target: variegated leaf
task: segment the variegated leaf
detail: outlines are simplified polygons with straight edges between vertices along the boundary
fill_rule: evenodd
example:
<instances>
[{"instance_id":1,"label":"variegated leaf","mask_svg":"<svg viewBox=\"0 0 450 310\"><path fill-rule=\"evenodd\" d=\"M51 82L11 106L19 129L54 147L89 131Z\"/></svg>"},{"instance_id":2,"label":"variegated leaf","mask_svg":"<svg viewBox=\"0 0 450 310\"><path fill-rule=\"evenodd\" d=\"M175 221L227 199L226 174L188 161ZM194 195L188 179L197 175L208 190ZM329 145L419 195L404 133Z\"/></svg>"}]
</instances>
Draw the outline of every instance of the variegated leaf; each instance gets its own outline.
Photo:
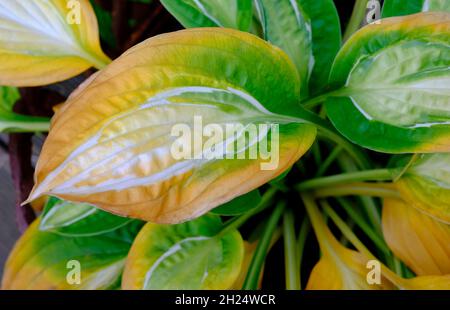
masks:
<instances>
[{"instance_id":1,"label":"variegated leaf","mask_svg":"<svg viewBox=\"0 0 450 310\"><path fill-rule=\"evenodd\" d=\"M201 28L163 35L148 40L130 50L76 91L57 114L39 160L36 171L36 184L30 200L43 195L52 195L71 201L88 203L120 215L135 217L155 222L176 223L197 217L213 208L254 189L276 177L291 166L310 146L317 132L314 126L298 123L298 119L290 116L299 113L299 95L300 83L293 64L282 51L250 34L222 28ZM218 132L226 132L226 125L243 126L228 140L222 135L202 137L203 128L219 128ZM173 155L184 144L190 156ZM243 139L250 128L257 128L259 133ZM189 132L177 138L177 131L177 127ZM250 155L257 145L259 152ZM192 146L193 134L198 141Z\"/></svg>"},{"instance_id":2,"label":"variegated leaf","mask_svg":"<svg viewBox=\"0 0 450 310\"><path fill-rule=\"evenodd\" d=\"M172 0L161 0L161 2L170 13L186 28L205 27L215 27L213 26L238 29L242 31L248 31L252 20L252 0Z\"/></svg>"},{"instance_id":3,"label":"variegated leaf","mask_svg":"<svg viewBox=\"0 0 450 310\"><path fill-rule=\"evenodd\" d=\"M446 0L410 0L406 1L402 0L385 0L383 6L382 16L383 18L387 17L400 16L418 13L421 12L437 11L441 11L450 13L450 1Z\"/></svg>"},{"instance_id":4,"label":"variegated leaf","mask_svg":"<svg viewBox=\"0 0 450 310\"><path fill-rule=\"evenodd\" d=\"M134 222L114 232L92 237L66 237L53 233L39 231L40 218L29 227L23 236L19 239L9 257L4 270L1 288L10 290L23 289L45 290L56 289L60 290L65 289L117 289L120 285L120 279L125 264L125 260L134 238L142 224ZM75 273L79 273L79 278Z\"/></svg>"},{"instance_id":5,"label":"variegated leaf","mask_svg":"<svg viewBox=\"0 0 450 310\"><path fill-rule=\"evenodd\" d=\"M84 71L92 66L99 68L104 67L109 61L108 57L101 51L96 17L88 0L35 0L31 1L11 0L1 0L0 5L0 85L27 86L46 85L72 77Z\"/></svg>"},{"instance_id":6,"label":"variegated leaf","mask_svg":"<svg viewBox=\"0 0 450 310\"><path fill-rule=\"evenodd\" d=\"M334 89L339 89L327 101L326 106L329 118L340 132L353 142L370 149L389 153L450 152L450 111L449 107L450 91L450 14L434 12L384 19L379 22L366 26L349 39L339 53L333 65L330 79Z\"/></svg>"},{"instance_id":7,"label":"variegated leaf","mask_svg":"<svg viewBox=\"0 0 450 310\"><path fill-rule=\"evenodd\" d=\"M244 244L242 238L237 230L227 233L222 236L217 235L222 225L219 217L207 215L193 221L181 224L171 225L146 224L137 237L128 257L122 283L123 289L144 289L148 290L169 289L230 289L239 276L244 256Z\"/></svg>"}]
</instances>

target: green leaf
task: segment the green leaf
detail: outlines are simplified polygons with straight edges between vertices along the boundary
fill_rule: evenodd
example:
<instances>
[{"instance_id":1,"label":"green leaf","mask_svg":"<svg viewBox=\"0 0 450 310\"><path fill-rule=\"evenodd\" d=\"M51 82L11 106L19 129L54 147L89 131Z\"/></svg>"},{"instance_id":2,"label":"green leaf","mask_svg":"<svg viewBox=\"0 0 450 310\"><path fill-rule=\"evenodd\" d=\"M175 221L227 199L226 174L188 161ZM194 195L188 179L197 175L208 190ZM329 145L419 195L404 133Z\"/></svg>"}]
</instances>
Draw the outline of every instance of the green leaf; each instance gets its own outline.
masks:
<instances>
[{"instance_id":1,"label":"green leaf","mask_svg":"<svg viewBox=\"0 0 450 310\"><path fill-rule=\"evenodd\" d=\"M284 50L295 63L302 81L302 97L306 97L309 79L311 82L311 92L318 92L324 88L331 66L332 62L340 47L341 39L339 20L337 12L333 2L329 0L286 0L282 1L264 0L255 0L257 10L262 26L265 39Z\"/></svg>"},{"instance_id":2,"label":"green leaf","mask_svg":"<svg viewBox=\"0 0 450 310\"><path fill-rule=\"evenodd\" d=\"M385 19L380 23L367 26L355 34L344 46L339 53L333 65L330 80L335 89L339 89L334 93L335 97L329 97L326 103L328 116L337 129L352 142L373 150L390 153L420 153L450 151L450 107L448 103L450 99L450 15L446 13L421 13L416 15Z\"/></svg>"},{"instance_id":3,"label":"green leaf","mask_svg":"<svg viewBox=\"0 0 450 310\"><path fill-rule=\"evenodd\" d=\"M210 211L213 214L228 216L233 216L242 214L258 206L262 199L260 192L256 189L243 195L236 198Z\"/></svg>"},{"instance_id":4,"label":"green leaf","mask_svg":"<svg viewBox=\"0 0 450 310\"><path fill-rule=\"evenodd\" d=\"M219 216L206 215L193 221L175 225L162 225L147 223L136 238L127 260L122 282L122 289L230 289L239 275L244 256L244 244L242 238L237 230L222 235L217 235L222 225Z\"/></svg>"},{"instance_id":5,"label":"green leaf","mask_svg":"<svg viewBox=\"0 0 450 310\"><path fill-rule=\"evenodd\" d=\"M5 267L2 283L2 289L59 289L104 289L117 288L123 269L128 252L135 237L141 226L141 223L133 222L115 231L93 237L67 237L48 232L39 231L40 220L38 219L29 227L23 236L19 239L10 255ZM79 263L80 283L69 283L70 274L77 271L70 263Z\"/></svg>"},{"instance_id":6,"label":"green leaf","mask_svg":"<svg viewBox=\"0 0 450 310\"><path fill-rule=\"evenodd\" d=\"M38 117L23 115L18 114L13 112L13 108L15 103L20 99L20 94L17 88L14 87L0 86L0 132L24 132L47 131L49 126L49 119L42 117Z\"/></svg>"},{"instance_id":7,"label":"green leaf","mask_svg":"<svg viewBox=\"0 0 450 310\"><path fill-rule=\"evenodd\" d=\"M117 216L99 209L91 205L82 203L73 203L59 199L55 197L50 197L45 207L39 227L40 231L48 231L67 236L93 236L116 230L134 220L127 218Z\"/></svg>"},{"instance_id":8,"label":"green leaf","mask_svg":"<svg viewBox=\"0 0 450 310\"><path fill-rule=\"evenodd\" d=\"M205 27L221 27L232 28L244 31L248 31L252 20L252 0L229 0L225 1L221 0L161 0L161 2L168 11L186 28Z\"/></svg>"},{"instance_id":9,"label":"green leaf","mask_svg":"<svg viewBox=\"0 0 450 310\"><path fill-rule=\"evenodd\" d=\"M446 0L410 0L406 1L402 0L385 0L383 5L382 16L383 18L397 16L402 16L421 12L436 11L450 12L450 1Z\"/></svg>"},{"instance_id":10,"label":"green leaf","mask_svg":"<svg viewBox=\"0 0 450 310\"><path fill-rule=\"evenodd\" d=\"M436 154L429 154L421 155L420 158L413 162L403 175L395 183L403 199L413 206L425 213L443 222L450 224L450 153L438 153Z\"/></svg>"}]
</instances>

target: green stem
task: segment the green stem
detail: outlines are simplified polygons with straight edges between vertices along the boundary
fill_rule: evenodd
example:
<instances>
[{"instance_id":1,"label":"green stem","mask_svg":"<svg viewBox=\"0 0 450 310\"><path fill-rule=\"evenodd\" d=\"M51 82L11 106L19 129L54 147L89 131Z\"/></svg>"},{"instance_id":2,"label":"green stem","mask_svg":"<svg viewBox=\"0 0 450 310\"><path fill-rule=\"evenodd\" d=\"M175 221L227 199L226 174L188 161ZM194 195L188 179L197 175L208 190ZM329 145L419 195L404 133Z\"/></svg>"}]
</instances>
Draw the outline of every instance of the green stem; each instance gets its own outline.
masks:
<instances>
[{"instance_id":1,"label":"green stem","mask_svg":"<svg viewBox=\"0 0 450 310\"><path fill-rule=\"evenodd\" d=\"M400 195L393 187L386 184L370 183L352 183L352 184L336 186L337 187L330 187L319 189L314 192L314 196L318 198L330 197L351 196L363 196L376 197L395 198L399 199Z\"/></svg>"},{"instance_id":2,"label":"green stem","mask_svg":"<svg viewBox=\"0 0 450 310\"><path fill-rule=\"evenodd\" d=\"M391 173L389 169L376 169L372 170L368 170L346 173L331 176L323 177L316 178L305 181L296 185L296 189L302 191L337 185L346 184L351 182L368 181L386 181L392 179Z\"/></svg>"},{"instance_id":3,"label":"green stem","mask_svg":"<svg viewBox=\"0 0 450 310\"><path fill-rule=\"evenodd\" d=\"M386 255L390 255L390 251L387 245L382 237L374 231L374 230L371 226L367 224L363 217L359 214L349 202L341 198L337 198L337 200L341 206L346 212L348 215L358 226L371 240L375 245L378 248Z\"/></svg>"},{"instance_id":4,"label":"green stem","mask_svg":"<svg viewBox=\"0 0 450 310\"><path fill-rule=\"evenodd\" d=\"M327 171L331 164L335 161L337 157L340 153L342 151L342 147L340 146L338 146L333 149L333 150L320 166L316 174L316 177L320 177Z\"/></svg>"},{"instance_id":5,"label":"green stem","mask_svg":"<svg viewBox=\"0 0 450 310\"><path fill-rule=\"evenodd\" d=\"M283 229L284 245L285 267L285 271L286 289L291 290L300 290L300 280L297 262L297 251L295 233L294 218L292 210L287 210L283 216Z\"/></svg>"},{"instance_id":6,"label":"green stem","mask_svg":"<svg viewBox=\"0 0 450 310\"><path fill-rule=\"evenodd\" d=\"M230 232L241 227L246 221L255 215L261 212L271 205L273 199L278 190L277 188L271 187L264 193L259 204L253 209L247 212L240 216L236 217L232 219L227 222L219 233L217 237L221 237Z\"/></svg>"},{"instance_id":7,"label":"green stem","mask_svg":"<svg viewBox=\"0 0 450 310\"><path fill-rule=\"evenodd\" d=\"M346 224L337 214L332 208L328 206L324 206L324 210L333 221L342 233L353 245L358 251L364 255L369 259L377 260L377 259L358 238ZM405 288L406 284L404 280L395 273L389 269L382 265L382 273L386 278L397 286Z\"/></svg>"},{"instance_id":8,"label":"green stem","mask_svg":"<svg viewBox=\"0 0 450 310\"><path fill-rule=\"evenodd\" d=\"M297 255L298 263L297 268L300 281L300 290L301 288L301 269L303 257L304 249L309 230L310 230L310 224L309 217L305 216L300 228L300 231L297 240Z\"/></svg>"},{"instance_id":9,"label":"green stem","mask_svg":"<svg viewBox=\"0 0 450 310\"><path fill-rule=\"evenodd\" d=\"M301 104L304 108L308 109L312 109L322 103L325 102L328 97L335 96L340 96L345 95L342 93L346 90L343 88L341 89L336 90L326 93L322 94L312 98L309 98L301 102Z\"/></svg>"},{"instance_id":10,"label":"green stem","mask_svg":"<svg viewBox=\"0 0 450 310\"><path fill-rule=\"evenodd\" d=\"M371 165L366 155L362 151L349 141L344 138L338 134L333 130L327 127L319 126L318 129L318 135L331 141L332 141L345 150L353 159L358 166L362 169L367 169L371 167Z\"/></svg>"},{"instance_id":11,"label":"green stem","mask_svg":"<svg viewBox=\"0 0 450 310\"><path fill-rule=\"evenodd\" d=\"M22 121L16 121L0 124L0 125L5 128L1 132L15 133L36 132L48 132L50 127L50 120L46 120L38 121L29 119L31 120L29 121L24 120Z\"/></svg>"},{"instance_id":12,"label":"green stem","mask_svg":"<svg viewBox=\"0 0 450 310\"><path fill-rule=\"evenodd\" d=\"M267 223L264 231L258 244L254 254L245 280L243 286L243 290L256 290L258 286L259 279L264 262L269 248L272 237L277 227L279 221L283 213L286 206L285 202L280 202L275 209L272 214Z\"/></svg>"},{"instance_id":13,"label":"green stem","mask_svg":"<svg viewBox=\"0 0 450 310\"><path fill-rule=\"evenodd\" d=\"M351 36L354 33L359 29L364 18L367 10L367 0L356 0L351 16L343 37L343 42L346 42Z\"/></svg>"}]
</instances>

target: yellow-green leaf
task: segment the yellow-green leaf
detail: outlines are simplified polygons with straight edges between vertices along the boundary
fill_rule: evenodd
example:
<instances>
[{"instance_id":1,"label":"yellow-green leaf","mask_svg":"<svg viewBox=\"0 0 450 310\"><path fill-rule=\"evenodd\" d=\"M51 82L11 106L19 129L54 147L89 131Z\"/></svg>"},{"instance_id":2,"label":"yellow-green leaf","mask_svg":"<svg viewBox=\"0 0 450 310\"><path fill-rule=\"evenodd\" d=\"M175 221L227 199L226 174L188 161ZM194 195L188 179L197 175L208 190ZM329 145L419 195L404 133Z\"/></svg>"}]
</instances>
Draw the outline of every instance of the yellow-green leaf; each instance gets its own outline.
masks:
<instances>
[{"instance_id":1,"label":"yellow-green leaf","mask_svg":"<svg viewBox=\"0 0 450 310\"><path fill-rule=\"evenodd\" d=\"M294 65L281 50L250 34L222 28L199 28L162 35L148 40L131 49L85 84L71 96L53 121L51 130L42 151L36 170L36 184L30 200L43 195L51 195L71 201L88 203L120 215L135 217L159 223L177 223L200 216L211 209L248 192L275 178L287 169L305 153L315 139L316 127L299 123L289 115L299 113L300 82ZM188 133L202 134L201 128L210 125L225 131L226 125L260 128L265 125L274 125L235 148L234 143L246 135L244 129L227 141L224 136L215 137L208 149L207 142L212 140L200 136L200 148L192 146L192 135L173 136L173 128L181 124ZM189 156L174 157L172 147L187 144ZM260 156L266 141L271 153L267 159ZM260 146L257 156L249 155L250 146ZM206 157L214 147L218 156ZM198 129L198 118L203 123Z\"/></svg>"},{"instance_id":2,"label":"yellow-green leaf","mask_svg":"<svg viewBox=\"0 0 450 310\"><path fill-rule=\"evenodd\" d=\"M395 183L403 199L409 204L426 213L434 218L446 223L450 223L450 153L438 153L436 154L428 154L420 156Z\"/></svg>"},{"instance_id":3,"label":"yellow-green leaf","mask_svg":"<svg viewBox=\"0 0 450 310\"><path fill-rule=\"evenodd\" d=\"M3 0L0 3L0 85L19 86L31 86L44 85L67 79L80 73L92 66L99 68L104 67L109 61L108 57L103 53L100 46L97 21L93 10L88 0L69 1L65 0L35 0L31 1Z\"/></svg>"},{"instance_id":4,"label":"yellow-green leaf","mask_svg":"<svg viewBox=\"0 0 450 310\"><path fill-rule=\"evenodd\" d=\"M396 256L406 263L417 275L443 275L450 274L450 226L437 221L400 200L392 199L385 199L382 216L383 232L386 241Z\"/></svg>"},{"instance_id":5,"label":"yellow-green leaf","mask_svg":"<svg viewBox=\"0 0 450 310\"><path fill-rule=\"evenodd\" d=\"M7 261L4 271L1 289L40 289L44 290L55 289L109 289L118 287L128 252L141 224L134 222L116 231L93 237L67 237L52 233L39 231L40 218L30 226L22 237L18 240Z\"/></svg>"},{"instance_id":6,"label":"yellow-green leaf","mask_svg":"<svg viewBox=\"0 0 450 310\"><path fill-rule=\"evenodd\" d=\"M244 256L244 244L242 238L237 230L232 231L221 236L217 235L222 225L219 216L206 215L191 222L174 225L162 225L149 223L145 225L135 240L126 263L122 284L123 289L144 289L148 290L169 289L230 289L239 276Z\"/></svg>"}]
</instances>

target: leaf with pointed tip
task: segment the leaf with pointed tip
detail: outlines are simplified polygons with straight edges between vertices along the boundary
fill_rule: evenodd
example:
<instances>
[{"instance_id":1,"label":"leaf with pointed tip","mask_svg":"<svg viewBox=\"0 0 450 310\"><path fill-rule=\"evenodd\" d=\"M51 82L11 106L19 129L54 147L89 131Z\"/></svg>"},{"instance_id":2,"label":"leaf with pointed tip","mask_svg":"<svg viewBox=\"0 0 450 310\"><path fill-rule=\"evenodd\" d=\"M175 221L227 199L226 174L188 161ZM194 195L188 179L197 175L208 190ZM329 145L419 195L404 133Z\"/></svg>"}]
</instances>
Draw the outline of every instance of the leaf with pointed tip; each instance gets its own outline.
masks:
<instances>
[{"instance_id":1,"label":"leaf with pointed tip","mask_svg":"<svg viewBox=\"0 0 450 310\"><path fill-rule=\"evenodd\" d=\"M116 230L134 220L114 215L110 213L101 210L89 204L75 203L64 201L54 197L51 197L46 204L39 227L40 231L47 231L67 236L93 236Z\"/></svg>"},{"instance_id":2,"label":"leaf with pointed tip","mask_svg":"<svg viewBox=\"0 0 450 310\"><path fill-rule=\"evenodd\" d=\"M186 28L207 27L223 27L237 29L243 31L248 31L252 20L252 0L229 0L225 1L221 0L161 0L161 2L168 11Z\"/></svg>"},{"instance_id":3,"label":"leaf with pointed tip","mask_svg":"<svg viewBox=\"0 0 450 310\"><path fill-rule=\"evenodd\" d=\"M406 1L402 0L385 0L383 5L382 16L383 18L397 16L402 16L422 12L437 11L450 12L450 1L446 0L410 0Z\"/></svg>"},{"instance_id":4,"label":"leaf with pointed tip","mask_svg":"<svg viewBox=\"0 0 450 310\"><path fill-rule=\"evenodd\" d=\"M113 213L160 223L177 223L197 217L218 206L259 187L282 173L303 155L315 140L316 128L312 125L298 123L298 119L290 115L302 113L298 105L300 84L293 64L281 50L250 34L222 28L199 28L162 35L152 38L132 48L76 91L54 118L51 129L40 156L36 171L36 184L30 200L43 195L50 195L71 201L86 202ZM230 139L220 134L226 132L226 126L242 126ZM207 139L198 131L209 127L220 133ZM190 156L174 156L174 150L181 146ZM192 146L192 132L197 136L200 146ZM183 135L173 132L180 124L183 128ZM245 139L251 128L255 132ZM259 146L259 151L250 155ZM265 149L271 154L263 154Z\"/></svg>"},{"instance_id":5,"label":"leaf with pointed tip","mask_svg":"<svg viewBox=\"0 0 450 310\"><path fill-rule=\"evenodd\" d=\"M441 275L450 274L450 226L435 220L422 212L400 200L394 199L385 199L383 208L382 221L383 233L387 243L397 257L398 257L404 262L418 275Z\"/></svg>"},{"instance_id":6,"label":"leaf with pointed tip","mask_svg":"<svg viewBox=\"0 0 450 310\"><path fill-rule=\"evenodd\" d=\"M96 17L88 0L69 1L63 0L54 0L50 1L42 0L27 1L3 0L0 3L0 85L19 86L35 86L49 84L70 78L86 70L91 66L102 67L109 62L108 57L102 52L99 41L98 29Z\"/></svg>"},{"instance_id":7,"label":"leaf with pointed tip","mask_svg":"<svg viewBox=\"0 0 450 310\"><path fill-rule=\"evenodd\" d=\"M325 85L332 62L340 47L341 39L339 20L336 9L333 2L329 0L287 0L283 1L261 0L255 0L255 3L264 34L265 39L284 50L289 55L296 65L302 82L302 97L306 97L308 93L308 83L311 78L311 89L318 93Z\"/></svg>"},{"instance_id":8,"label":"leaf with pointed tip","mask_svg":"<svg viewBox=\"0 0 450 310\"><path fill-rule=\"evenodd\" d=\"M175 225L163 225L148 223L142 229L133 245L127 260L122 282L122 289L145 289L149 290L168 289L229 289L235 282L239 275L244 256L244 246L242 238L237 230L232 231L222 236L216 236L222 226L219 216L206 215L193 221Z\"/></svg>"},{"instance_id":9,"label":"leaf with pointed tip","mask_svg":"<svg viewBox=\"0 0 450 310\"><path fill-rule=\"evenodd\" d=\"M339 53L333 65L330 80L336 91L335 95L327 100L326 105L328 115L335 127L352 142L373 150L390 153L412 153L445 152L450 151L450 111L448 103L450 99L450 13L421 13L414 15L384 19L379 23L366 26L350 38Z\"/></svg>"},{"instance_id":10,"label":"leaf with pointed tip","mask_svg":"<svg viewBox=\"0 0 450 310\"><path fill-rule=\"evenodd\" d=\"M134 238L141 227L140 223L134 222L116 231L92 237L67 237L52 233L39 231L40 219L37 219L17 242L6 263L2 283L2 289L39 289L43 290L54 289L107 289L117 287L125 264L125 260ZM80 284L67 282L67 276L70 271L75 269L68 269L68 262L75 260L80 263Z\"/></svg>"},{"instance_id":11,"label":"leaf with pointed tip","mask_svg":"<svg viewBox=\"0 0 450 310\"><path fill-rule=\"evenodd\" d=\"M395 182L397 188L405 201L418 209L439 220L446 223L450 223L450 154L448 153L424 154L410 166L400 179Z\"/></svg>"}]
</instances>

